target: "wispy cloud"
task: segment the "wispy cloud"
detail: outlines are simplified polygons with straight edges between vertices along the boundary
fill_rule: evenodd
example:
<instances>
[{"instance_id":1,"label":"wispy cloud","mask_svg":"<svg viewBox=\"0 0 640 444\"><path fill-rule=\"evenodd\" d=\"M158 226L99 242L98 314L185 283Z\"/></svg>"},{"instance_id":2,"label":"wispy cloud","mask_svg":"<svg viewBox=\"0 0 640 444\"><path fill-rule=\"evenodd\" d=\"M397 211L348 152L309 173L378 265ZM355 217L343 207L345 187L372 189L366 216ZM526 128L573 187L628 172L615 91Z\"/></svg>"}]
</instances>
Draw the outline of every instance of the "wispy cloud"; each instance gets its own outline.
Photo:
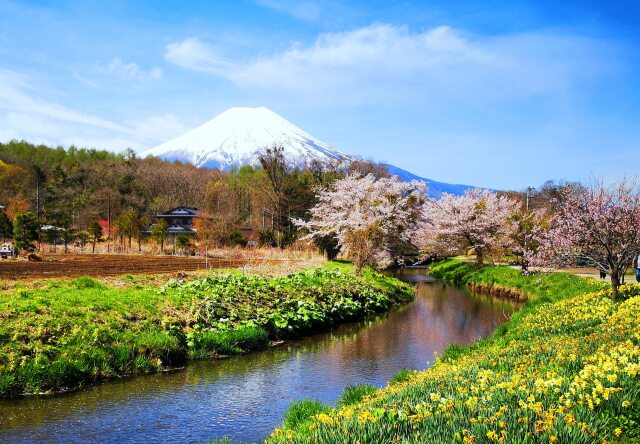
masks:
<instances>
[{"instance_id":1,"label":"wispy cloud","mask_svg":"<svg viewBox=\"0 0 640 444\"><path fill-rule=\"evenodd\" d=\"M24 76L10 70L0 70L0 141L7 141L13 139L23 139L36 143L55 145L73 145L108 149L119 151L129 147L136 149L148 148L178 135L188 129L173 114L157 115L122 124L61 105L46 98L47 92Z\"/></svg>"},{"instance_id":2,"label":"wispy cloud","mask_svg":"<svg viewBox=\"0 0 640 444\"><path fill-rule=\"evenodd\" d=\"M167 45L165 56L167 61L185 68L210 73L227 79L242 87L291 92L312 100L359 103L437 98L441 99L482 102L487 99L511 99L552 92L557 93L612 67L613 54L606 42L575 36L541 32L487 37L472 35L444 26L416 33L403 26L375 24L346 32L320 34L312 45L295 44L286 51L248 60L234 60L227 58L214 47L194 38Z\"/></svg>"},{"instance_id":3,"label":"wispy cloud","mask_svg":"<svg viewBox=\"0 0 640 444\"><path fill-rule=\"evenodd\" d=\"M215 74L223 77L227 77L241 68L239 64L223 58L214 46L202 43L198 38L189 38L183 41L169 44L166 48L165 55L165 60L171 63L187 69Z\"/></svg>"},{"instance_id":4,"label":"wispy cloud","mask_svg":"<svg viewBox=\"0 0 640 444\"><path fill-rule=\"evenodd\" d=\"M138 64L133 62L128 63L124 62L119 58L113 58L108 64L100 61L96 62L94 66L97 71L102 73L111 74L124 78L135 79L133 80L143 81L151 79L160 79L163 75L162 69L156 67L146 71L140 68Z\"/></svg>"}]
</instances>

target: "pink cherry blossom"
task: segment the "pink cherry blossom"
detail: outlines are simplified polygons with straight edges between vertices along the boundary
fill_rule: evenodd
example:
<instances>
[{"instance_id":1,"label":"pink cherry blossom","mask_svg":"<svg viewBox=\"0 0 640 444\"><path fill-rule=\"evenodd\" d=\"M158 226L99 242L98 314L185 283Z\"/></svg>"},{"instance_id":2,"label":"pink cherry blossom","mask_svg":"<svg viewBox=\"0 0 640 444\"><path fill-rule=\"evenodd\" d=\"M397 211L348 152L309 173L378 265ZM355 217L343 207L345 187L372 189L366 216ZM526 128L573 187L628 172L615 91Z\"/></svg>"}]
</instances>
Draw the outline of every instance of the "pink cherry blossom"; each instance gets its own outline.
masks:
<instances>
[{"instance_id":1,"label":"pink cherry blossom","mask_svg":"<svg viewBox=\"0 0 640 444\"><path fill-rule=\"evenodd\" d=\"M420 226L416 234L419 246L425 254L435 254L448 256L465 253L470 250L474 251L478 265L482 264L486 256L493 254L504 248L513 245L512 236L514 229L514 224L510 222L510 217L516 209L517 202L505 196L499 196L495 193L487 190L471 189L461 196L457 196L445 193L439 200L432 199L428 200L424 207Z\"/></svg>"},{"instance_id":2,"label":"pink cherry blossom","mask_svg":"<svg viewBox=\"0 0 640 444\"><path fill-rule=\"evenodd\" d=\"M537 236L540 246L538 252L531 257L536 264L574 265L578 263L588 264L610 273L613 291L613 300L617 299L619 286L623 281L625 273L634 258L640 251L640 191L636 183L625 180L611 188L601 184L595 184L589 187L577 189L566 189L563 194L561 203L548 228L539 232Z\"/></svg>"},{"instance_id":3,"label":"pink cherry blossom","mask_svg":"<svg viewBox=\"0 0 640 444\"><path fill-rule=\"evenodd\" d=\"M334 183L331 189L320 190L318 194L318 203L310 210L311 218L308 222L299 220L294 221L298 226L306 228L310 233L305 238L335 237L343 250L355 263L357 273L365 265L381 266L395 256L400 245L410 242L415 224L419 217L426 190L424 183L416 181L410 182L402 182L396 177L376 179L371 173L363 177L358 174L352 174Z\"/></svg>"}]
</instances>

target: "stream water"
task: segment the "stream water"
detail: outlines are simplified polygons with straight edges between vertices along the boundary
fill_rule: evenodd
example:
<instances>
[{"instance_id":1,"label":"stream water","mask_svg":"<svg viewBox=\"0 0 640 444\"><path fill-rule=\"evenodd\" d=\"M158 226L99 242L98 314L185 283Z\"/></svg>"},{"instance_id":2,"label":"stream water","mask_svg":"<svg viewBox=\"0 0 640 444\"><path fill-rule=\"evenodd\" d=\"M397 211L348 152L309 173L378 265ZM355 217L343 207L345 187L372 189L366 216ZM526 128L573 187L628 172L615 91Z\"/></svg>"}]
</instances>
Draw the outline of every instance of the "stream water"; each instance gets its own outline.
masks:
<instances>
[{"instance_id":1,"label":"stream water","mask_svg":"<svg viewBox=\"0 0 640 444\"><path fill-rule=\"evenodd\" d=\"M310 397L333 405L346 386L367 383L382 387L402 368L425 369L434 358L434 352L440 352L450 343L463 344L485 337L509 317L515 306L483 297L429 278L420 269L406 269L398 274L399 278L415 283L417 290L415 301L377 318L342 326L330 332L290 342L266 351L222 360L193 362L182 371L110 381L60 396L0 401L0 442L104 442L115 443L138 442L203 442L228 436L233 442L259 442L281 423L283 414L292 401Z\"/></svg>"}]
</instances>

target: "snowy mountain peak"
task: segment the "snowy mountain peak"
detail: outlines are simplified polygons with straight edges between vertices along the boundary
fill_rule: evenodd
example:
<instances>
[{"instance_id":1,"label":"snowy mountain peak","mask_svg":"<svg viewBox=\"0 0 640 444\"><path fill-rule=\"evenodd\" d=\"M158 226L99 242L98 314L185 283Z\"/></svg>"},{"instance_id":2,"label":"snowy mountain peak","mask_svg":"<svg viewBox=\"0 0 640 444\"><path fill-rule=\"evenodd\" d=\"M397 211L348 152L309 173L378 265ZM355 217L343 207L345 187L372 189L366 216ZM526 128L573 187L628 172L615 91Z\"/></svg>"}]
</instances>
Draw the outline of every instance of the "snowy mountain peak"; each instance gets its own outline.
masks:
<instances>
[{"instance_id":1,"label":"snowy mountain peak","mask_svg":"<svg viewBox=\"0 0 640 444\"><path fill-rule=\"evenodd\" d=\"M334 160L352 161L354 158L335 149L304 131L269 109L264 107L235 107L227 110L200 126L178 137L142 153L142 156L151 155L172 161L178 160L200 166L226 169L236 166L259 164L259 154L264 149L278 145L283 147L285 155L290 161L300 164L313 159L325 161Z\"/></svg>"}]
</instances>

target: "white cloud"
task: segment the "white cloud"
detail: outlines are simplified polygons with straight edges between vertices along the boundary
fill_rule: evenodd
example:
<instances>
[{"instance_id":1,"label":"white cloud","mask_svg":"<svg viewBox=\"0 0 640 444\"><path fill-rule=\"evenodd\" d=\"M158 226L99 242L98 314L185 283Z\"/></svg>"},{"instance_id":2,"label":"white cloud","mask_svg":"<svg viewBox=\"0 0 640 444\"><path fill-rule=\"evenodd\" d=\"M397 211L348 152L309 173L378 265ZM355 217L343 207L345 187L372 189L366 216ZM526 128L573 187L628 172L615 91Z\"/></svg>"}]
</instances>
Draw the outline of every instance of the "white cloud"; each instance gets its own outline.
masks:
<instances>
[{"instance_id":1,"label":"white cloud","mask_svg":"<svg viewBox=\"0 0 640 444\"><path fill-rule=\"evenodd\" d=\"M420 33L411 32L407 27L384 24L373 25L345 32L320 34L312 45L295 44L286 51L249 60L230 60L223 57L219 50L194 38L168 45L165 60L185 68L209 73L225 78L242 87L293 93L309 101L341 102L350 104L395 101L441 99L480 102L504 98L509 99L562 91L583 80L588 80L604 66L611 67L608 59L614 59L605 43L575 36L544 33L517 34L492 37L470 35L448 27L438 27Z\"/></svg>"},{"instance_id":2,"label":"white cloud","mask_svg":"<svg viewBox=\"0 0 640 444\"><path fill-rule=\"evenodd\" d=\"M181 42L178 42L167 45L165 53L165 59L169 62L178 66L192 70L205 72L222 76L226 76L230 73L238 69L238 65L221 57L213 46L204 44L196 38L189 38Z\"/></svg>"},{"instance_id":3,"label":"white cloud","mask_svg":"<svg viewBox=\"0 0 640 444\"><path fill-rule=\"evenodd\" d=\"M0 70L0 110L16 113L25 113L62 121L94 127L112 131L130 133L130 130L123 126L105 119L74 110L59 104L42 99L36 88L27 82L26 78L12 71Z\"/></svg>"},{"instance_id":4,"label":"white cloud","mask_svg":"<svg viewBox=\"0 0 640 444\"><path fill-rule=\"evenodd\" d=\"M163 70L157 67L153 68L148 71L142 70L137 63L124 63L120 58L115 58L106 64L102 62L96 62L95 67L96 70L103 73L111 74L126 78L134 79L140 81L152 79L160 79L163 75Z\"/></svg>"},{"instance_id":5,"label":"white cloud","mask_svg":"<svg viewBox=\"0 0 640 444\"><path fill-rule=\"evenodd\" d=\"M139 150L148 148L186 131L187 127L178 120L176 116L169 114L154 116L130 123L122 124L66 107L43 98L47 95L46 91L29 82L27 78L12 71L0 70L0 141L8 141L14 139L22 139L35 143L54 145L89 147L121 151L129 147Z\"/></svg>"}]
</instances>

